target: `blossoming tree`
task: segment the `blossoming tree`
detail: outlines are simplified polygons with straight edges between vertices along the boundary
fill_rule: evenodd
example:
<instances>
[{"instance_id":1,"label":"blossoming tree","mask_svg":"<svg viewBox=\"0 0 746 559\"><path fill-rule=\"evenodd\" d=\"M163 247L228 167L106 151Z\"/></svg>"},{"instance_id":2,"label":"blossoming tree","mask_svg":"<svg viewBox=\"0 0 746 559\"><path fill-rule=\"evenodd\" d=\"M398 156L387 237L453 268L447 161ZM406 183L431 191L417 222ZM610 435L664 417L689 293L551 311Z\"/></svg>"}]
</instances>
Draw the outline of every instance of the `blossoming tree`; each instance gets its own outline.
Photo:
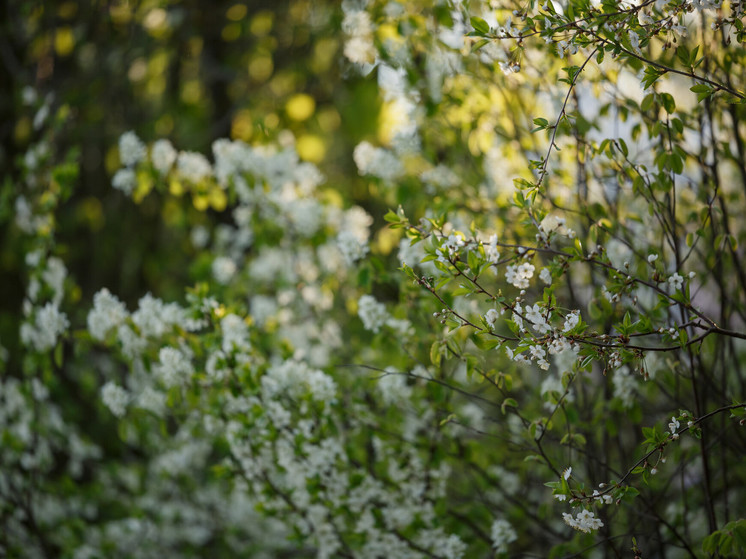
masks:
<instances>
[{"instance_id":1,"label":"blossoming tree","mask_svg":"<svg viewBox=\"0 0 746 559\"><path fill-rule=\"evenodd\" d=\"M58 136L76 123L68 107L26 91L40 131L3 190L1 219L10 235L2 250L20 257L25 267L24 297L12 314L17 340L6 350L0 395L2 552L13 557L254 556L258 557L677 557L740 556L746 549L744 346L746 313L742 212L746 187L744 5L737 1L660 0L640 2L411 2L347 0L329 9L340 43L334 54L347 80L377 85L378 129L344 151L355 172L328 179L325 159L287 130L241 140L238 129L204 153L181 149L168 139L122 130L110 186L97 195L118 198L126 215L157 207L175 247L186 247L188 275L178 296L144 292L129 306L106 284L87 297L68 274L59 217L78 186L77 155L60 153ZM313 20L321 8L300 1L292 6ZM298 115L314 105L298 96L287 112ZM245 8L227 12L231 22L250 17Z\"/></svg>"}]
</instances>

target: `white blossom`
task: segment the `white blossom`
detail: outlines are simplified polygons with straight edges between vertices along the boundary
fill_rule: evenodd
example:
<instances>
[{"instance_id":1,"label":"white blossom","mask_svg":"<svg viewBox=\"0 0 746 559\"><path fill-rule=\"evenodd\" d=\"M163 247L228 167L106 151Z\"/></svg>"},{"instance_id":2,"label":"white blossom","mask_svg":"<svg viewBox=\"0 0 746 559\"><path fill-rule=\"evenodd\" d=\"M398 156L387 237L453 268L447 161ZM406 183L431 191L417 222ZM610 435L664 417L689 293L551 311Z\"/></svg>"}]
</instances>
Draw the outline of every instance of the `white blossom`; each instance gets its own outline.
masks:
<instances>
[{"instance_id":1,"label":"white blossom","mask_svg":"<svg viewBox=\"0 0 746 559\"><path fill-rule=\"evenodd\" d=\"M459 233L451 233L440 248L436 249L436 253L439 261L445 264L449 264L449 259L453 259L458 258L460 248L466 245L465 243L463 235Z\"/></svg>"},{"instance_id":2,"label":"white blossom","mask_svg":"<svg viewBox=\"0 0 746 559\"><path fill-rule=\"evenodd\" d=\"M127 195L132 194L137 184L136 174L134 170L128 168L124 168L117 171L112 179L112 186Z\"/></svg>"},{"instance_id":3,"label":"white blossom","mask_svg":"<svg viewBox=\"0 0 746 559\"><path fill-rule=\"evenodd\" d=\"M126 320L128 313L123 303L107 289L104 288L94 295L94 305L87 317L87 323L89 332L94 339L100 340L104 340L106 336L112 329L117 327Z\"/></svg>"},{"instance_id":4,"label":"white blossom","mask_svg":"<svg viewBox=\"0 0 746 559\"><path fill-rule=\"evenodd\" d=\"M220 323L223 336L222 349L226 354L230 354L234 349L238 351L246 351L250 348L248 327L245 321L240 317L234 314L229 314L222 318Z\"/></svg>"},{"instance_id":5,"label":"white blossom","mask_svg":"<svg viewBox=\"0 0 746 559\"><path fill-rule=\"evenodd\" d=\"M46 266L42 274L42 278L47 285L51 288L54 294L53 297L53 302L58 306L64 296L64 281L67 276L67 270L62 260L59 258L52 256L47 261Z\"/></svg>"},{"instance_id":6,"label":"white blossom","mask_svg":"<svg viewBox=\"0 0 746 559\"><path fill-rule=\"evenodd\" d=\"M230 257L220 256L213 260L211 271L212 269L212 274L216 281L222 285L228 285L237 272L237 267L235 262Z\"/></svg>"},{"instance_id":7,"label":"white blossom","mask_svg":"<svg viewBox=\"0 0 746 559\"><path fill-rule=\"evenodd\" d=\"M205 156L199 153L182 151L178 154L177 163L177 167L182 176L191 181L196 183L205 178L210 176L212 172L212 168L209 162Z\"/></svg>"},{"instance_id":8,"label":"white blossom","mask_svg":"<svg viewBox=\"0 0 746 559\"><path fill-rule=\"evenodd\" d=\"M491 526L491 533L492 545L496 553L503 553L507 552L509 544L517 540L518 537L514 529L510 523L503 519L496 519Z\"/></svg>"},{"instance_id":9,"label":"white blossom","mask_svg":"<svg viewBox=\"0 0 746 559\"><path fill-rule=\"evenodd\" d=\"M186 322L183 309L174 303L167 304L148 293L140 299L138 308L132 315L132 320L139 330L141 335L147 337L159 337L175 325L184 325Z\"/></svg>"},{"instance_id":10,"label":"white blossom","mask_svg":"<svg viewBox=\"0 0 746 559\"><path fill-rule=\"evenodd\" d=\"M186 384L194 372L194 368L189 358L181 351L172 347L163 347L159 352L159 362L154 369L158 375L163 381L165 386L169 388L174 386Z\"/></svg>"},{"instance_id":11,"label":"white blossom","mask_svg":"<svg viewBox=\"0 0 746 559\"><path fill-rule=\"evenodd\" d=\"M595 517L595 513L584 509L574 517L571 514L563 513L563 519L568 525L576 530L586 533L589 533L600 528L604 525L602 521Z\"/></svg>"},{"instance_id":12,"label":"white blossom","mask_svg":"<svg viewBox=\"0 0 746 559\"><path fill-rule=\"evenodd\" d=\"M102 401L116 417L120 417L124 416L130 397L126 390L120 386L110 381L102 387L101 392Z\"/></svg>"},{"instance_id":13,"label":"white blossom","mask_svg":"<svg viewBox=\"0 0 746 559\"><path fill-rule=\"evenodd\" d=\"M387 368L386 373L376 379L376 387L380 394L384 402L388 405L393 405L401 402L405 402L409 400L412 393L412 389L407 382L406 375L397 373L395 369L391 368Z\"/></svg>"},{"instance_id":14,"label":"white blossom","mask_svg":"<svg viewBox=\"0 0 746 559\"><path fill-rule=\"evenodd\" d=\"M149 411L158 416L162 415L166 407L166 395L162 392L156 390L149 386L148 386L136 397L135 405L140 408Z\"/></svg>"},{"instance_id":15,"label":"white blossom","mask_svg":"<svg viewBox=\"0 0 746 559\"><path fill-rule=\"evenodd\" d=\"M550 271L548 267L543 267L539 275L540 280L547 285L551 285L552 283L552 276Z\"/></svg>"},{"instance_id":16,"label":"white blossom","mask_svg":"<svg viewBox=\"0 0 746 559\"><path fill-rule=\"evenodd\" d=\"M45 306L37 310L34 321L22 323L20 334L22 343L33 348L37 351L45 351L51 349L57 344L57 340L60 335L64 333L69 326L69 322L65 313L61 312L57 306L49 301Z\"/></svg>"},{"instance_id":17,"label":"white blossom","mask_svg":"<svg viewBox=\"0 0 746 559\"><path fill-rule=\"evenodd\" d=\"M667 281L673 290L678 290L682 288L683 284L683 277L677 273L675 273L669 277Z\"/></svg>"},{"instance_id":18,"label":"white blossom","mask_svg":"<svg viewBox=\"0 0 746 559\"><path fill-rule=\"evenodd\" d=\"M352 231L341 231L336 238L337 245L344 259L348 266L352 266L356 262L366 256L369 251L367 241L362 241Z\"/></svg>"},{"instance_id":19,"label":"white blossom","mask_svg":"<svg viewBox=\"0 0 746 559\"><path fill-rule=\"evenodd\" d=\"M642 56L642 52L639 45L640 41L640 37L637 33L633 31L629 31L629 40L632 47L636 54Z\"/></svg>"},{"instance_id":20,"label":"white blossom","mask_svg":"<svg viewBox=\"0 0 746 559\"><path fill-rule=\"evenodd\" d=\"M563 328L563 332L565 333L570 331L578 325L580 321L580 311L576 310L570 313L566 316Z\"/></svg>"},{"instance_id":21,"label":"white blossom","mask_svg":"<svg viewBox=\"0 0 746 559\"><path fill-rule=\"evenodd\" d=\"M517 266L511 265L507 267L505 276L507 281L519 289L525 289L529 287L529 279L533 277L535 267L529 263L523 263Z\"/></svg>"},{"instance_id":22,"label":"white blossom","mask_svg":"<svg viewBox=\"0 0 746 559\"><path fill-rule=\"evenodd\" d=\"M440 164L432 168L422 172L419 177L426 185L440 189L455 188L460 182L458 175L445 165ZM497 238L495 234L495 239Z\"/></svg>"},{"instance_id":23,"label":"white blossom","mask_svg":"<svg viewBox=\"0 0 746 559\"><path fill-rule=\"evenodd\" d=\"M293 397L299 397L305 394L310 394L314 400L321 402L332 402L336 397L336 384L330 376L319 370L312 369L305 363L293 360L288 360L271 367L261 378L262 391L265 398L270 399L286 393Z\"/></svg>"},{"instance_id":24,"label":"white blossom","mask_svg":"<svg viewBox=\"0 0 746 559\"><path fill-rule=\"evenodd\" d=\"M499 316L499 312L493 308L488 310L484 316L485 321L488 325L490 329L494 329L497 320Z\"/></svg>"},{"instance_id":25,"label":"white blossom","mask_svg":"<svg viewBox=\"0 0 746 559\"><path fill-rule=\"evenodd\" d=\"M400 177L404 172L404 168L400 160L391 151L381 148L375 147L366 140L357 145L353 153L353 158L361 175L372 175L382 179L392 181Z\"/></svg>"},{"instance_id":26,"label":"white blossom","mask_svg":"<svg viewBox=\"0 0 746 559\"><path fill-rule=\"evenodd\" d=\"M551 331L551 327L548 322L544 314L544 309L539 304L535 304L532 306L527 306L524 312L525 318L531 322L534 329L542 335Z\"/></svg>"},{"instance_id":27,"label":"white blossom","mask_svg":"<svg viewBox=\"0 0 746 559\"><path fill-rule=\"evenodd\" d=\"M403 238L400 242L397 257L399 261L412 268L422 265L422 260L425 256L425 252L421 243L414 244L407 238Z\"/></svg>"},{"instance_id":28,"label":"white blossom","mask_svg":"<svg viewBox=\"0 0 746 559\"><path fill-rule=\"evenodd\" d=\"M380 303L371 295L362 295L358 301L358 315L362 321L365 329L375 333L379 332L381 327L385 324L389 316L384 305Z\"/></svg>"},{"instance_id":29,"label":"white blossom","mask_svg":"<svg viewBox=\"0 0 746 559\"><path fill-rule=\"evenodd\" d=\"M680 427L680 423L677 418L673 417L672 416L671 421L668 425L668 427L672 435L671 439L678 439L679 437L678 433L677 432Z\"/></svg>"},{"instance_id":30,"label":"white blossom","mask_svg":"<svg viewBox=\"0 0 746 559\"><path fill-rule=\"evenodd\" d=\"M119 139L119 152L121 164L127 167L132 167L144 159L146 155L146 149L145 145L137 136L133 131L127 131Z\"/></svg>"},{"instance_id":31,"label":"white blossom","mask_svg":"<svg viewBox=\"0 0 746 559\"><path fill-rule=\"evenodd\" d=\"M490 235L490 237L485 249L486 258L492 265L497 265L500 257L500 253L498 249L498 238L496 234Z\"/></svg>"},{"instance_id":32,"label":"white blossom","mask_svg":"<svg viewBox=\"0 0 746 559\"><path fill-rule=\"evenodd\" d=\"M165 139L159 139L153 145L151 155L152 163L156 170L162 175L168 174L177 158L177 153L169 140Z\"/></svg>"},{"instance_id":33,"label":"white blossom","mask_svg":"<svg viewBox=\"0 0 746 559\"><path fill-rule=\"evenodd\" d=\"M374 62L376 55L376 51L373 42L373 29L370 17L367 11L359 10L346 10L342 25L342 29L348 37L344 46L344 55L352 62L358 64L365 64Z\"/></svg>"}]
</instances>

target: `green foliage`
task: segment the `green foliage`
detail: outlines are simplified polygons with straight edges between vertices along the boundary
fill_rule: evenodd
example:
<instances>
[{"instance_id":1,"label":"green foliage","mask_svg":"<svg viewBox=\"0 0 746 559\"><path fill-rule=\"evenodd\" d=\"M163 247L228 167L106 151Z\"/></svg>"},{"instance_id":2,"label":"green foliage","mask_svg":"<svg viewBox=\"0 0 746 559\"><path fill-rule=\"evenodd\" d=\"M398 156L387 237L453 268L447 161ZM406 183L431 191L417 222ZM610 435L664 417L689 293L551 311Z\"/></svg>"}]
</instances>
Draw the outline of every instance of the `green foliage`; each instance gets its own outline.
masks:
<instances>
[{"instance_id":1,"label":"green foliage","mask_svg":"<svg viewBox=\"0 0 746 559\"><path fill-rule=\"evenodd\" d=\"M2 77L10 94L0 101L4 173L0 189L0 266L4 291L0 312L0 555L54 557L152 556L437 557L626 555L742 555L744 527L735 503L744 501L743 437L746 298L744 204L744 54L741 4L708 2L489 2L291 2L252 4L231 1L203 7L182 2L21 4L7 7L2 33Z\"/></svg>"}]
</instances>

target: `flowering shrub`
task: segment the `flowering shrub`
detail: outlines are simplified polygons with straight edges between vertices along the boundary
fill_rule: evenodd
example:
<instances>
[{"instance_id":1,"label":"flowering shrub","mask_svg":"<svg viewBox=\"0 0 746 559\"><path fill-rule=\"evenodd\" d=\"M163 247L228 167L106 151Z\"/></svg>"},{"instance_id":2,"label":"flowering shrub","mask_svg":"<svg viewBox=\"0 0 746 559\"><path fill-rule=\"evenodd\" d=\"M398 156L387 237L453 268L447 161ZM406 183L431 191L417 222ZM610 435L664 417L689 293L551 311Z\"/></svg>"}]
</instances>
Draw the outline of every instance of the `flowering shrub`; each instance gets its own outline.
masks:
<instances>
[{"instance_id":1,"label":"flowering shrub","mask_svg":"<svg viewBox=\"0 0 746 559\"><path fill-rule=\"evenodd\" d=\"M250 556L449 558L492 556L682 556L743 552L744 353L746 296L740 213L745 186L743 5L738 2L569 2L521 5L499 2L407 3L345 0L339 9L340 60L350 79L376 80L381 106L380 137L362 139L347 151L370 195L361 201L325 177L323 167L302 159L299 141L289 132L253 142L220 138L207 154L180 149L169 140L123 131L111 183L126 213L144 211L146 201L166 209L164 223L189 251L189 279L178 298L143 292L135 306L126 304L110 286L99 285L88 303L67 270L55 223L77 184L77 154L62 155L55 141L72 117L46 99L38 103L43 135L18 164L22 182L4 187L2 214L25 266L25 295L17 317L18 355L6 351L0 396L2 551L11 557Z\"/></svg>"}]
</instances>

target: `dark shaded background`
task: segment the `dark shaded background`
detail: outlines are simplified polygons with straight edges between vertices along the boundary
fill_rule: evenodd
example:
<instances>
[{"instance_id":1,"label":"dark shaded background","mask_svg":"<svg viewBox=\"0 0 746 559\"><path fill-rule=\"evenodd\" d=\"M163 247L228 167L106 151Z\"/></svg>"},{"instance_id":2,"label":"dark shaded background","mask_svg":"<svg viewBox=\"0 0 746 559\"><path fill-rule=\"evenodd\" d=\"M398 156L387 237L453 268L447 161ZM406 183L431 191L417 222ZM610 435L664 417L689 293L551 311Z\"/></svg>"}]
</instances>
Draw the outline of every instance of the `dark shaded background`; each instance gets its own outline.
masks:
<instances>
[{"instance_id":1,"label":"dark shaded background","mask_svg":"<svg viewBox=\"0 0 746 559\"><path fill-rule=\"evenodd\" d=\"M151 193L137 209L132 201L110 187L111 177L118 166L117 141L122 132L133 130L147 143L165 136L179 149L195 150L210 155L212 141L225 137L264 142L274 140L282 130L291 130L297 138L309 133L323 142L327 150L318 163L334 188L364 204L365 184L351 184L348 177L356 176L350 152L358 141L376 132L378 99L373 79L359 77L346 66L341 55L340 10L336 2L288 1L177 1L101 2L91 0L63 2L4 2L0 7L0 167L18 192L23 154L45 130L32 127L34 113L41 102L24 107L21 91L30 85L40 100L53 94L53 109L68 104L71 116L55 143L60 156L72 148L79 150L80 174L77 188L59 214L56 248L81 290L76 299L87 302L100 287L107 286L130 306L149 290L167 299L179 299L189 281L188 265L194 252L183 232L194 223L216 224L228 216L195 211L186 199L174 207ZM23 255L12 241L12 218L0 224L0 338L11 351L17 342L17 321L24 292ZM300 92L316 100L312 117L298 122L287 116L286 102ZM13 213L6 199L4 211Z\"/></svg>"}]
</instances>

